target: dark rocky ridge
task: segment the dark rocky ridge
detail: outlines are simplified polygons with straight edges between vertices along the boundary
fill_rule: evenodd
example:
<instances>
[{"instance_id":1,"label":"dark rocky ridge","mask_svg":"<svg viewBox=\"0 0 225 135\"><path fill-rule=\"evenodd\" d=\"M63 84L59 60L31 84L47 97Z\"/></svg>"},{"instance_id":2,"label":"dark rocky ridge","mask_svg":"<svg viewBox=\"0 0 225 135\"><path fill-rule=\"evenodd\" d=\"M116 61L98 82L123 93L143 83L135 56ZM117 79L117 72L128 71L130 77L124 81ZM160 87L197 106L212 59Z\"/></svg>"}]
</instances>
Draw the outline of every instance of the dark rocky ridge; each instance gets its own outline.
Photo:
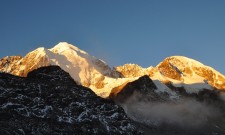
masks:
<instances>
[{"instance_id":1,"label":"dark rocky ridge","mask_svg":"<svg viewBox=\"0 0 225 135\"><path fill-rule=\"evenodd\" d=\"M133 121L129 119L122 108L114 103L113 101L101 98L97 96L89 89L82 86L76 85L72 78L65 72L56 66L52 66L48 67L44 67L30 72L26 78L14 76L6 73L0 73L0 134L8 135L13 134L54 134L76 134L80 135L95 134L142 134Z\"/></svg>"},{"instance_id":2,"label":"dark rocky ridge","mask_svg":"<svg viewBox=\"0 0 225 135\"><path fill-rule=\"evenodd\" d=\"M167 86L180 97L176 99L171 99L167 93L158 93L156 85L153 82L148 76L142 76L137 80L133 82L128 83L120 92L115 95L112 94L111 97L119 104L123 107L128 116L140 124L146 135L207 135L221 135L225 134L225 113L224 115L225 107L225 93L220 90L209 90L205 89L197 93L188 94L183 87L174 87L168 83ZM220 98L222 94L224 97Z\"/></svg>"},{"instance_id":3,"label":"dark rocky ridge","mask_svg":"<svg viewBox=\"0 0 225 135\"><path fill-rule=\"evenodd\" d=\"M132 82L126 84L126 85L120 92L115 95L114 93L111 93L110 98L114 99L116 102L121 103L125 102L134 95L136 100L140 100L138 98L142 99L141 100L150 102L155 101L159 101L164 100L163 94L160 95L154 91L157 89L157 88L153 81L148 77L150 76L145 75L139 78L139 79ZM164 94L166 94L165 92Z\"/></svg>"}]
</instances>

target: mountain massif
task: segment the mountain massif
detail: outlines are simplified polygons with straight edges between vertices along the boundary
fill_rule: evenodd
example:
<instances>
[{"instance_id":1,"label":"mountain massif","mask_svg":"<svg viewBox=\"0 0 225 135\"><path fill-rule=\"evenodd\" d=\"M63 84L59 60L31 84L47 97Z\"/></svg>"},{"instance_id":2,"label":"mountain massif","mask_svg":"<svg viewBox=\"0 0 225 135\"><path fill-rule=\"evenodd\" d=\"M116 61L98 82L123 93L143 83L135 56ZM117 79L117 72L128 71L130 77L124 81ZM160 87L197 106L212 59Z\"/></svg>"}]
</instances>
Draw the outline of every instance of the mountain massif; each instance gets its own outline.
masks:
<instances>
[{"instance_id":1,"label":"mountain massif","mask_svg":"<svg viewBox=\"0 0 225 135\"><path fill-rule=\"evenodd\" d=\"M219 134L217 135L225 134L225 117L223 112L225 111L225 76L214 69L190 58L183 56L174 56L168 57L154 67L143 68L136 64L126 64L118 67L110 68L104 61L91 56L86 52L72 45L65 42L61 42L52 48L48 49L42 47L30 52L25 56L8 56L0 60L0 99L1 127L0 132L6 134L72 134L76 133L85 134L134 134L177 135L189 135L202 134L206 135Z\"/></svg>"},{"instance_id":2,"label":"mountain massif","mask_svg":"<svg viewBox=\"0 0 225 135\"><path fill-rule=\"evenodd\" d=\"M165 59L161 62L155 67L151 66L148 68L143 68L138 65L134 64L125 64L125 65L116 67L112 69L102 60L98 59L93 56L91 56L86 52L72 45L65 42L62 42L50 49L46 49L42 47L35 50L29 53L25 57L17 56L11 56L0 59L0 71L8 73L19 76L25 77L31 71L40 67L52 65L57 65L65 71L69 73L70 75L77 83L90 88L98 95L104 97L108 97L110 94L112 89L124 86L126 84L135 80L144 75L148 75L159 87L165 87L162 89L170 89L165 85L170 84L176 87L183 87L189 90L186 92L197 92L202 89L216 89L225 90L225 77L220 73L214 69L199 62L195 60L182 56L172 56Z\"/></svg>"}]
</instances>

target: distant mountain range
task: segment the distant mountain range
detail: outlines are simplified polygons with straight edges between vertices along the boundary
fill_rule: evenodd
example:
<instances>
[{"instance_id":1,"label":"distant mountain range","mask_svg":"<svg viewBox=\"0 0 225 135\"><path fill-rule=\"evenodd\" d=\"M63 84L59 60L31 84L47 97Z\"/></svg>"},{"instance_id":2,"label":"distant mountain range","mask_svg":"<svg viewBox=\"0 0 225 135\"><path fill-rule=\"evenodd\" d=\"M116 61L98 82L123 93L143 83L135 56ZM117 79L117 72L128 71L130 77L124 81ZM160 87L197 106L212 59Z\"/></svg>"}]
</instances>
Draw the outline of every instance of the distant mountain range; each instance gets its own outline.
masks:
<instances>
[{"instance_id":1,"label":"distant mountain range","mask_svg":"<svg viewBox=\"0 0 225 135\"><path fill-rule=\"evenodd\" d=\"M0 133L14 134L10 130L15 128L15 132L19 134L72 134L76 133L85 134L143 134L170 135L221 134L225 134L225 98L225 76L214 69L190 58L183 56L173 56L166 58L155 67L151 66L147 68L143 68L136 64L127 64L117 67L111 68L102 60L90 55L86 52L72 45L65 42L61 42L52 48L48 49L42 47L30 52L25 56L9 56L5 57L0 60L0 113L1 114L0 124L9 126L1 126ZM35 120L41 118L41 123L47 126L44 130ZM52 128L51 125L61 128L60 131ZM61 126L65 122L69 127ZM30 126L23 126L26 122ZM90 102L93 102L93 107ZM77 127L74 130L73 126Z\"/></svg>"},{"instance_id":2,"label":"distant mountain range","mask_svg":"<svg viewBox=\"0 0 225 135\"><path fill-rule=\"evenodd\" d=\"M77 83L90 88L98 95L104 97L108 97L110 94L112 89L117 88L123 86L127 83L135 80L142 76L147 75L151 78L160 89L162 91L169 91L168 84L177 87L184 87L187 91L189 93L197 92L203 89L209 89L211 90L216 89L225 90L225 76L220 73L214 69L199 62L195 60L182 56L173 56L166 58L155 67L143 68L136 64L125 64L125 65L116 67L112 69L102 60L89 55L88 53L72 45L65 42L61 42L54 47L50 49L46 49L42 47L34 50L29 53L24 57L18 56L8 56L0 60L0 71L8 73L19 76L26 76L31 71L40 67L52 65L57 65L70 74L71 76Z\"/></svg>"}]
</instances>

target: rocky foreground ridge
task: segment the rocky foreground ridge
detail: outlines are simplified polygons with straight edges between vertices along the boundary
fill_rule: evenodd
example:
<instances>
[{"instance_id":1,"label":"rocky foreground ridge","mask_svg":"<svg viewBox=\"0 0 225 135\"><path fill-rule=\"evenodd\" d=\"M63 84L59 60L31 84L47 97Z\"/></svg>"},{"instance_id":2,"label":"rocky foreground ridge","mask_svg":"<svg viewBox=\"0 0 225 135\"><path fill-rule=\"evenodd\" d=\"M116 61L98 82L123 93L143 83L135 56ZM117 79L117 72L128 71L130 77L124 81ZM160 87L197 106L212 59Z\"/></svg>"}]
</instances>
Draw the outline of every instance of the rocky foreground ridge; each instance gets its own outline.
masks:
<instances>
[{"instance_id":1,"label":"rocky foreground ridge","mask_svg":"<svg viewBox=\"0 0 225 135\"><path fill-rule=\"evenodd\" d=\"M19 77L4 73L0 73L0 134L8 135L15 134L21 135L28 134L71 134L83 135L94 134L132 134L130 135L143 134L137 127L137 126L132 120L128 118L123 109L112 101L98 97L96 94L89 89L76 84L70 75L56 66L50 66L48 67L43 67L28 73L27 77Z\"/></svg>"}]
</instances>

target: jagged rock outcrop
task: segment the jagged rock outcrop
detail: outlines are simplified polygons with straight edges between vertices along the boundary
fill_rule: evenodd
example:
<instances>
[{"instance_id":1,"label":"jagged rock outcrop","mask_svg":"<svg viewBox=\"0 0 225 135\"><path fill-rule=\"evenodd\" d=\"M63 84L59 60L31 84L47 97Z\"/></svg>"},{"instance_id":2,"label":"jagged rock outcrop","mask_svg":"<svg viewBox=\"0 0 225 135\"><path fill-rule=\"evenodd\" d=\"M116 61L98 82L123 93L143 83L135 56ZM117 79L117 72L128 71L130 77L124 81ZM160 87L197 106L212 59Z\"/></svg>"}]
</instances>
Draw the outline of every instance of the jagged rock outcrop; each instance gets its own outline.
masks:
<instances>
[{"instance_id":1,"label":"jagged rock outcrop","mask_svg":"<svg viewBox=\"0 0 225 135\"><path fill-rule=\"evenodd\" d=\"M146 68L148 69L143 68L140 66L136 64L124 64L126 65L116 67L115 69L123 75L123 77L129 78L130 77L138 77L150 74L149 72L150 72L152 67Z\"/></svg>"},{"instance_id":2,"label":"jagged rock outcrop","mask_svg":"<svg viewBox=\"0 0 225 135\"><path fill-rule=\"evenodd\" d=\"M55 66L53 66L40 68L29 73L26 78L18 77L4 73L0 73L0 134L8 135L15 134L76 134L80 135L99 134L142 134L139 130L134 122L128 118L122 108L110 100L100 98L93 92L89 89L76 84L69 74Z\"/></svg>"},{"instance_id":3,"label":"jagged rock outcrop","mask_svg":"<svg viewBox=\"0 0 225 135\"><path fill-rule=\"evenodd\" d=\"M0 60L0 71L3 72L8 72L6 73L11 72L16 69L13 69L13 65L18 62L18 61L22 59L22 56L7 56L1 59Z\"/></svg>"}]
</instances>

